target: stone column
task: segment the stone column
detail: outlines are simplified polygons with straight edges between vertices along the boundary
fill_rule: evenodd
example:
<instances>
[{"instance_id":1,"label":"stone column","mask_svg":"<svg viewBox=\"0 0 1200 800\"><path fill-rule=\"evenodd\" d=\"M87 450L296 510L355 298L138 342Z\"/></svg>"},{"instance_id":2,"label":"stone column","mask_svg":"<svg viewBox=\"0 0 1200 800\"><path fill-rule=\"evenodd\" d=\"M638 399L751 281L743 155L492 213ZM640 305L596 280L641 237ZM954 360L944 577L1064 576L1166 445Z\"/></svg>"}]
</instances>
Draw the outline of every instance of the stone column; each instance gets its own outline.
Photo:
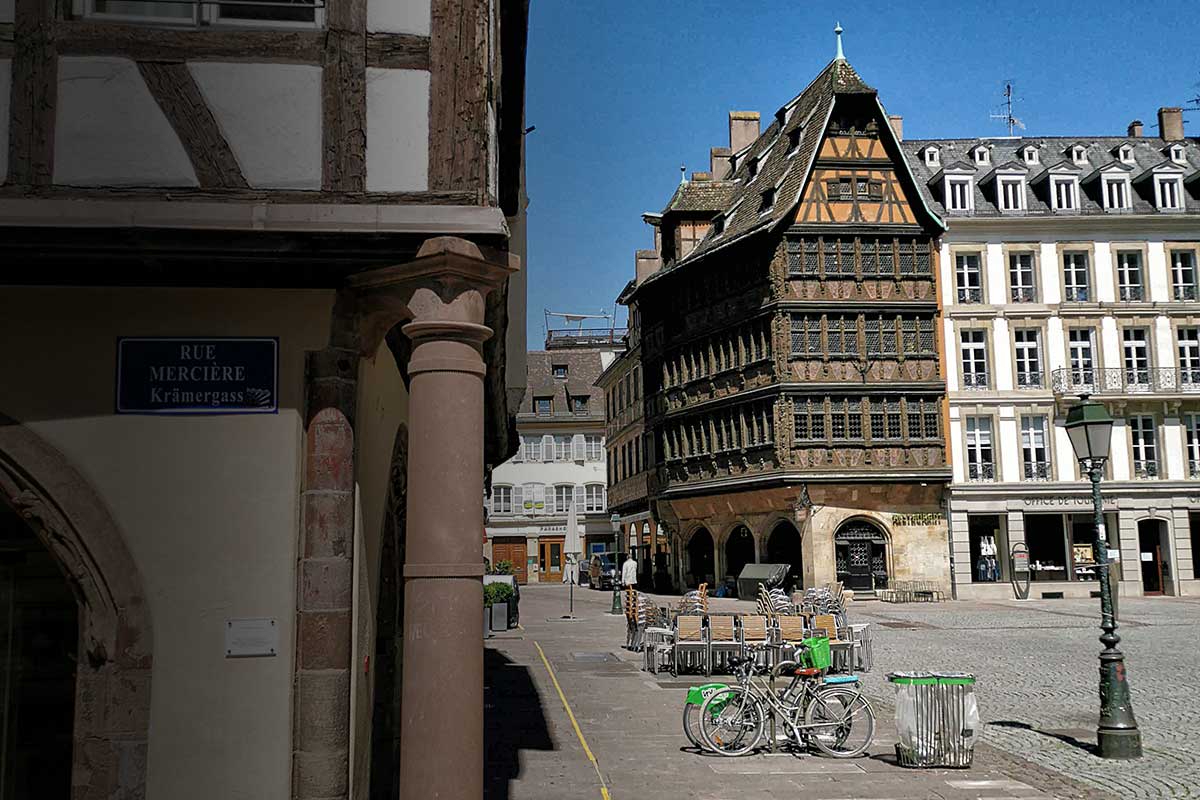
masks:
<instances>
[{"instance_id":1,"label":"stone column","mask_svg":"<svg viewBox=\"0 0 1200 800\"><path fill-rule=\"evenodd\" d=\"M493 331L484 325L485 295L502 285L515 266L486 260L476 245L461 239L443 237L426 241L413 262L355 277L360 293L360 319L367 342L386 333L400 316L408 321L401 329L414 345L409 363L409 442L406 564L404 568L405 593L400 796L403 800L483 797L484 744L483 737L482 553L484 453L484 378L487 368L480 350Z\"/></svg>"}]
</instances>

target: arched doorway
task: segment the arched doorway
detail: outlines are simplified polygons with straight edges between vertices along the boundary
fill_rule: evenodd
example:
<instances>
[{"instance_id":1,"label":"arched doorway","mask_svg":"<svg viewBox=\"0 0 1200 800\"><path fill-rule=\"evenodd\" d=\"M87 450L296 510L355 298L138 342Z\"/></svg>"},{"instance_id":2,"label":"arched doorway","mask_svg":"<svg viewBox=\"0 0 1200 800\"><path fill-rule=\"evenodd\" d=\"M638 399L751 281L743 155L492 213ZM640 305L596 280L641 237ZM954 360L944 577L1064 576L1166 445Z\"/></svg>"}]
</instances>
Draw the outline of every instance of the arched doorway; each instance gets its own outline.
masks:
<instances>
[{"instance_id":1,"label":"arched doorway","mask_svg":"<svg viewBox=\"0 0 1200 800\"><path fill-rule=\"evenodd\" d=\"M699 528L692 535L688 541L686 549L688 562L686 579L689 587L697 587L699 583L707 581L711 582L715 574L713 540L708 530L704 528Z\"/></svg>"},{"instance_id":2,"label":"arched doorway","mask_svg":"<svg viewBox=\"0 0 1200 800\"><path fill-rule=\"evenodd\" d=\"M1155 596L1166 593L1170 584L1169 555L1167 529L1165 521L1157 519L1144 519L1138 522L1138 532L1142 586L1144 595Z\"/></svg>"},{"instance_id":3,"label":"arched doorway","mask_svg":"<svg viewBox=\"0 0 1200 800\"><path fill-rule=\"evenodd\" d=\"M725 542L725 576L736 579L747 564L755 562L755 544L752 534L746 526L740 524L729 535Z\"/></svg>"},{"instance_id":4,"label":"arched doorway","mask_svg":"<svg viewBox=\"0 0 1200 800\"><path fill-rule=\"evenodd\" d=\"M75 691L79 636L77 602L58 565L24 520L8 505L0 503L0 688L4 689L0 704L4 733L0 740L0 797L31 797L67 800L71 795L71 769Z\"/></svg>"},{"instance_id":5,"label":"arched doorway","mask_svg":"<svg viewBox=\"0 0 1200 800\"><path fill-rule=\"evenodd\" d=\"M853 519L841 524L835 535L836 566L838 579L845 587L855 591L871 591L877 588L886 588L889 576L887 566L887 536L876 524L863 519Z\"/></svg>"},{"instance_id":6,"label":"arched doorway","mask_svg":"<svg viewBox=\"0 0 1200 800\"><path fill-rule=\"evenodd\" d=\"M788 521L780 521L772 530L767 539L766 556L765 563L781 564L790 564L785 590L789 592L794 588L803 587L803 570L801 544L801 536L797 529Z\"/></svg>"}]
</instances>

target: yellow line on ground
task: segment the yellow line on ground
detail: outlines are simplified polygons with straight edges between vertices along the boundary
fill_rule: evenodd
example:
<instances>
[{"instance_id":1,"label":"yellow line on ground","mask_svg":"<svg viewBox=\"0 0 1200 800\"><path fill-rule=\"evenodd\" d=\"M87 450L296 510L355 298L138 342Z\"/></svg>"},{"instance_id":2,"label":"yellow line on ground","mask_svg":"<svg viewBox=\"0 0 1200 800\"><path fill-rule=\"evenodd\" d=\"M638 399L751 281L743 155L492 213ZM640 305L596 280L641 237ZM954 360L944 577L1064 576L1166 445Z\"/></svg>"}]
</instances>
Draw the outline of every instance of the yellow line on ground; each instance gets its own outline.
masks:
<instances>
[{"instance_id":1,"label":"yellow line on ground","mask_svg":"<svg viewBox=\"0 0 1200 800\"><path fill-rule=\"evenodd\" d=\"M535 640L533 643L539 654L545 666L579 741L588 759L592 764L600 782L602 800L612 800L597 760L591 750L585 738L553 670L540 645Z\"/></svg>"}]
</instances>

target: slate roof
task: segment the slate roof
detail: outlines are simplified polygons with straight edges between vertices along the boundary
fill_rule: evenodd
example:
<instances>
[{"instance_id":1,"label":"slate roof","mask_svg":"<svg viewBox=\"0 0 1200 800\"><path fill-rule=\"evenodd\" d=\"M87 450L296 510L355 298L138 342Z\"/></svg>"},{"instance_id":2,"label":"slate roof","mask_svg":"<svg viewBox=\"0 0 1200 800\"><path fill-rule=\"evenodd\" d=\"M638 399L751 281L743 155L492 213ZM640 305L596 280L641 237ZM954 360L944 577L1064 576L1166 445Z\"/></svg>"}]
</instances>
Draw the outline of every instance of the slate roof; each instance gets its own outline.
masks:
<instances>
[{"instance_id":1,"label":"slate roof","mask_svg":"<svg viewBox=\"0 0 1200 800\"><path fill-rule=\"evenodd\" d=\"M680 184L669 202L662 212L664 216L673 212L707 212L716 213L727 207L734 192L737 188L737 184L729 180L693 180Z\"/></svg>"},{"instance_id":2,"label":"slate roof","mask_svg":"<svg viewBox=\"0 0 1200 800\"><path fill-rule=\"evenodd\" d=\"M1101 169L1122 169L1133 179L1132 213L1167 214L1180 212L1160 212L1154 204L1153 184L1146 180L1149 171L1161 166L1175 166L1183 169L1185 211L1200 212L1200 138L1188 138L1180 142L1169 142L1157 137L1072 137L1022 137L906 140L901 145L928 205L937 213L957 217L1015 217L1014 212L999 212L994 177L996 167L1015 160L1026 168L1026 210L1020 216L1071 216L1113 213L1104 211L1099 180ZM973 213L947 212L943 204L942 172L959 162L974 173L974 209ZM1064 166L1076 171L1080 179L1080 209L1072 212L1056 212L1051 209L1045 180L1050 171ZM1174 165L1166 149L1172 144L1183 144L1188 164ZM990 147L991 165L976 165L971 152L980 144ZM1077 144L1086 147L1087 164L1075 165L1070 156L1070 148ZM940 166L932 167L925 163L924 150L931 145L939 147ZM1040 164L1024 165L1023 150L1030 145L1038 147ZM1131 145L1134 164L1126 166L1117 159L1118 148L1125 144Z\"/></svg>"},{"instance_id":3,"label":"slate roof","mask_svg":"<svg viewBox=\"0 0 1200 800\"><path fill-rule=\"evenodd\" d=\"M735 167L728 180L711 183L729 185L729 195L721 208L724 212L724 230L718 231L715 225L688 255L652 275L642 285L648 284L711 253L760 231L772 228L791 218L799 201L825 132L837 96L860 94L875 97L876 91L866 84L846 60L834 58L804 90L777 111L771 124L753 143L734 155ZM762 211L762 192L774 188L775 201L769 211ZM790 147L791 133L799 130L799 142L794 150ZM757 159L757 173L751 178L751 163ZM672 203L681 195L678 189Z\"/></svg>"},{"instance_id":4,"label":"slate roof","mask_svg":"<svg viewBox=\"0 0 1200 800\"><path fill-rule=\"evenodd\" d=\"M520 414L533 414L533 397L551 397L554 416L568 416L571 408L568 396L588 395L588 414L604 416L604 394L594 383L602 371L601 351L596 349L565 348L556 350L528 351L527 356L527 390L520 407ZM552 366L564 363L568 368L566 379L553 377Z\"/></svg>"}]
</instances>

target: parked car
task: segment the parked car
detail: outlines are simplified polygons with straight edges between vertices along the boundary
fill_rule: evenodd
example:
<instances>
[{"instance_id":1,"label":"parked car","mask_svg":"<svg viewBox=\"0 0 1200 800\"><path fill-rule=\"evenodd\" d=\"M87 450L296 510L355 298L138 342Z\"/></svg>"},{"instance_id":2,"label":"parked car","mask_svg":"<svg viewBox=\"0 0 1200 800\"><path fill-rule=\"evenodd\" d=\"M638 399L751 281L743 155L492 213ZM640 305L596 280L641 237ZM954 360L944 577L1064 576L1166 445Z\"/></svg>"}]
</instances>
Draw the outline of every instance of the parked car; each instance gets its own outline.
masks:
<instances>
[{"instance_id":1,"label":"parked car","mask_svg":"<svg viewBox=\"0 0 1200 800\"><path fill-rule=\"evenodd\" d=\"M618 571L615 562L609 553L592 555L589 570L589 587L603 590L613 588L617 580Z\"/></svg>"}]
</instances>

